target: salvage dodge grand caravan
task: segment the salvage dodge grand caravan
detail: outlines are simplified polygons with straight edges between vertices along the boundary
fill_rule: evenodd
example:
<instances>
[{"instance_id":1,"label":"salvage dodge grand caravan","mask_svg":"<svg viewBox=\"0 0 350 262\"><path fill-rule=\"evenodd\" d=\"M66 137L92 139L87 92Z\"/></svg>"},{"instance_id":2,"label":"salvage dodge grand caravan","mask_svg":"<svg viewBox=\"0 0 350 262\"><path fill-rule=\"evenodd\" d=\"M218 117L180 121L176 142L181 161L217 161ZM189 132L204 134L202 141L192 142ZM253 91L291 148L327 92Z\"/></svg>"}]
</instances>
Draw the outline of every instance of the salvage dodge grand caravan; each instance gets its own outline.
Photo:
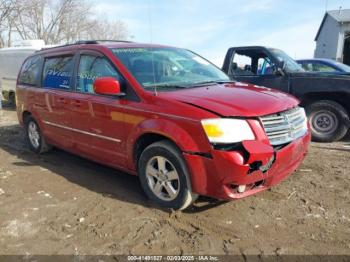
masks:
<instances>
[{"instance_id":1,"label":"salvage dodge grand caravan","mask_svg":"<svg viewBox=\"0 0 350 262\"><path fill-rule=\"evenodd\" d=\"M75 44L41 50L30 57L23 64L17 82L18 117L26 132L26 138L32 151L42 153L54 146L138 176L146 195L161 206L174 209L187 208L200 194L224 200L237 199L254 194L278 183L292 173L300 164L306 154L310 139L310 133L304 111L298 104L298 100L287 94L265 88L232 81L220 70L208 61L188 50L164 46L123 42L82 41Z\"/></svg>"}]
</instances>

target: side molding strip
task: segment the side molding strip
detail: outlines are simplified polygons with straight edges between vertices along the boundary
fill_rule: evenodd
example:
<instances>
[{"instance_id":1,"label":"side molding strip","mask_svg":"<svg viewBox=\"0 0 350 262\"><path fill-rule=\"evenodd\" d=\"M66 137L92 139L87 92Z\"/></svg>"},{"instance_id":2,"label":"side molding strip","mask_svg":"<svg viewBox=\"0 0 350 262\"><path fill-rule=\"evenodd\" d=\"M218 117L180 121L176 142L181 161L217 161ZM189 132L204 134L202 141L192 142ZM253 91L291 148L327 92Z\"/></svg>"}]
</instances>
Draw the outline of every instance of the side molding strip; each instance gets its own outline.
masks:
<instances>
[{"instance_id":1,"label":"side molding strip","mask_svg":"<svg viewBox=\"0 0 350 262\"><path fill-rule=\"evenodd\" d=\"M88 135L102 139L103 139L119 143L122 141L120 139L110 138L112 137L103 136L98 134L92 133L85 131L77 129L64 126L50 122L46 121L43 121L45 124L60 128L76 132L83 134Z\"/></svg>"}]
</instances>

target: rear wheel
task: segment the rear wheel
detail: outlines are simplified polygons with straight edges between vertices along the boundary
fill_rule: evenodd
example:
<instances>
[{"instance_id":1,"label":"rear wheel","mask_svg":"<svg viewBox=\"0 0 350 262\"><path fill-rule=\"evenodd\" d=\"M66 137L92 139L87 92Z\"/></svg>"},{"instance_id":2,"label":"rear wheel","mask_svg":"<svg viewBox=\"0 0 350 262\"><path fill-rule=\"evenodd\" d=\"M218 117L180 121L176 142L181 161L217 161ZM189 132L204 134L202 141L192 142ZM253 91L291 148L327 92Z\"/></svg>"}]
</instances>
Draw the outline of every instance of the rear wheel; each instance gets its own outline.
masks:
<instances>
[{"instance_id":1,"label":"rear wheel","mask_svg":"<svg viewBox=\"0 0 350 262\"><path fill-rule=\"evenodd\" d=\"M184 160L180 151L169 141L161 141L148 146L141 154L138 164L138 169L139 177L143 190L149 198L161 206L167 208L171 208L177 210L183 210L193 203L196 199L197 195L192 193L190 183L189 174Z\"/></svg>"},{"instance_id":2,"label":"rear wheel","mask_svg":"<svg viewBox=\"0 0 350 262\"><path fill-rule=\"evenodd\" d=\"M310 105L306 109L310 122L312 133L312 137L313 141L324 142L330 142L337 141L341 139L346 135L348 128L345 121L348 121L349 117L345 109L341 105L337 103L332 101L325 100L316 102Z\"/></svg>"},{"instance_id":3,"label":"rear wheel","mask_svg":"<svg viewBox=\"0 0 350 262\"><path fill-rule=\"evenodd\" d=\"M26 140L28 144L30 149L34 152L40 154L49 151L51 148L51 146L47 144L44 137L43 136L39 126L33 117L29 116L25 118L26 138Z\"/></svg>"}]
</instances>

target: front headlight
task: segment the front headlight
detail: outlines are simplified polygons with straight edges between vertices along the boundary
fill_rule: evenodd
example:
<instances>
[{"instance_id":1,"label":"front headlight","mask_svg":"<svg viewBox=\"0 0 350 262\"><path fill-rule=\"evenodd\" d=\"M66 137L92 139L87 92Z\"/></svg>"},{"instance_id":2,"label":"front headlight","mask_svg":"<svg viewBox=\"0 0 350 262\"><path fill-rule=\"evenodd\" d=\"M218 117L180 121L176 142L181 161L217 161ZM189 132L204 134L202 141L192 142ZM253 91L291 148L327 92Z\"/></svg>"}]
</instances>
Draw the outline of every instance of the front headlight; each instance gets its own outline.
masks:
<instances>
[{"instance_id":1,"label":"front headlight","mask_svg":"<svg viewBox=\"0 0 350 262\"><path fill-rule=\"evenodd\" d=\"M201 121L203 127L206 134L208 138L211 143L224 143L226 144L231 143L235 143L240 142L244 140L254 140L255 138L254 134L246 120L238 119L219 118L215 119L205 119Z\"/></svg>"}]
</instances>

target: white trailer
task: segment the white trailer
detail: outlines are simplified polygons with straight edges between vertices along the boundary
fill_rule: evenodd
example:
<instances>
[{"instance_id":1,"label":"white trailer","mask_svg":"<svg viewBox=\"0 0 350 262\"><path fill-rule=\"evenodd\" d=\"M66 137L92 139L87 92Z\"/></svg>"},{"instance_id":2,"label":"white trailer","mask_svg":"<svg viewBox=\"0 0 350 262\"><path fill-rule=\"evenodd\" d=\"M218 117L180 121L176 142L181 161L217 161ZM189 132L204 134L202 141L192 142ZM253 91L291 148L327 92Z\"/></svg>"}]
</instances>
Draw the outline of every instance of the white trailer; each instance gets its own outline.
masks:
<instances>
[{"instance_id":1,"label":"white trailer","mask_svg":"<svg viewBox=\"0 0 350 262\"><path fill-rule=\"evenodd\" d=\"M2 93L4 98L10 101L15 106L15 94L17 77L22 64L27 57L46 46L43 40L25 40L18 46L8 48L4 48L0 49L0 89Z\"/></svg>"}]
</instances>

